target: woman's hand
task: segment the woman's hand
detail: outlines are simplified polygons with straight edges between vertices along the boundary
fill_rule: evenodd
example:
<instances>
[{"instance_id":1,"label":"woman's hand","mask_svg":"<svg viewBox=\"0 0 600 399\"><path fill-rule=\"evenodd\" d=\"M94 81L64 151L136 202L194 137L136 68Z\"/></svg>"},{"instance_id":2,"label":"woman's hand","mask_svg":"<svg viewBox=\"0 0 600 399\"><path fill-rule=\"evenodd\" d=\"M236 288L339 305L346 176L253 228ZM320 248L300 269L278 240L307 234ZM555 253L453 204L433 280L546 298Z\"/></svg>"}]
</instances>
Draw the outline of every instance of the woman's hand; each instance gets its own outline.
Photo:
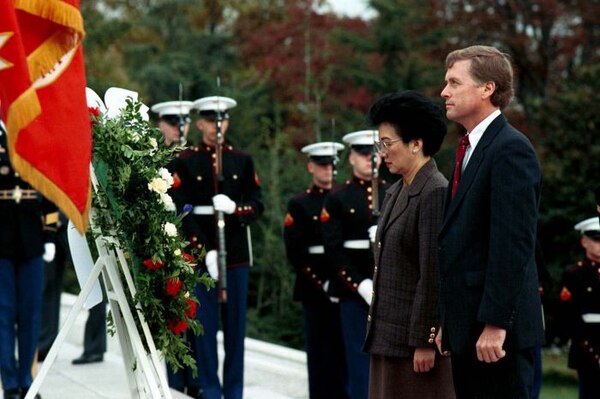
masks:
<instances>
[{"instance_id":1,"label":"woman's hand","mask_svg":"<svg viewBox=\"0 0 600 399\"><path fill-rule=\"evenodd\" d=\"M413 362L413 368L415 372L428 372L434 367L435 359L435 349L431 348L416 348L414 353Z\"/></svg>"}]
</instances>

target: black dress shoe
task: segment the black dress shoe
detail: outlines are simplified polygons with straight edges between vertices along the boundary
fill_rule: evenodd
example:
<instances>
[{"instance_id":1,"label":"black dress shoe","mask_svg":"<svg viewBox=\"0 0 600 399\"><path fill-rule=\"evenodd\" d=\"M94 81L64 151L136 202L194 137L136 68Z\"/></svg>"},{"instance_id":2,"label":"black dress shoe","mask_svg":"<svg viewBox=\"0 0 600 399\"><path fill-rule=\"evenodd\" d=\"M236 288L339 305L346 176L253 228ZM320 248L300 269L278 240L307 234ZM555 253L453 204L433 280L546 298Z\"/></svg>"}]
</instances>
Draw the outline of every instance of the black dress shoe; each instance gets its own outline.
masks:
<instances>
[{"instance_id":1,"label":"black dress shoe","mask_svg":"<svg viewBox=\"0 0 600 399\"><path fill-rule=\"evenodd\" d=\"M94 354L88 355L84 354L77 358L72 361L72 365L77 365L93 363L98 362L102 362L103 360L103 354Z\"/></svg>"},{"instance_id":2,"label":"black dress shoe","mask_svg":"<svg viewBox=\"0 0 600 399\"><path fill-rule=\"evenodd\" d=\"M13 389L4 391L4 399L19 399L21 398L20 394L20 390L17 388L18 389Z\"/></svg>"}]
</instances>

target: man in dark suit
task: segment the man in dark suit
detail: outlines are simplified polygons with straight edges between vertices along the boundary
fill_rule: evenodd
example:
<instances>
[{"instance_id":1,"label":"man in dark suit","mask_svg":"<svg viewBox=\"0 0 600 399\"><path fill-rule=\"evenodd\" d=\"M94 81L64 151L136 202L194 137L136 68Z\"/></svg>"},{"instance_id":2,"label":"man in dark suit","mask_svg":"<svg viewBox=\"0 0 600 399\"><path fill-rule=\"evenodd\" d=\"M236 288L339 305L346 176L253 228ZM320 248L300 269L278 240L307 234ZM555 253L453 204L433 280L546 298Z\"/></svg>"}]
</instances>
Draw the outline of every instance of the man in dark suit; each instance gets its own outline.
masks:
<instances>
[{"instance_id":1,"label":"man in dark suit","mask_svg":"<svg viewBox=\"0 0 600 399\"><path fill-rule=\"evenodd\" d=\"M508 105L513 95L512 67L507 56L493 47L473 46L449 54L446 60L446 85L440 95L445 99L447 117L463 126L467 132L459 145L454 169L446 196L444 220L441 228L439 252L441 280L440 302L442 333L438 335L438 342L445 353L452 352L453 375L458 398L531 398L534 371L534 347L543 342L543 328L535 258L535 241L541 178L540 168L534 149L527 138L508 123L499 110Z\"/></svg>"}]
</instances>

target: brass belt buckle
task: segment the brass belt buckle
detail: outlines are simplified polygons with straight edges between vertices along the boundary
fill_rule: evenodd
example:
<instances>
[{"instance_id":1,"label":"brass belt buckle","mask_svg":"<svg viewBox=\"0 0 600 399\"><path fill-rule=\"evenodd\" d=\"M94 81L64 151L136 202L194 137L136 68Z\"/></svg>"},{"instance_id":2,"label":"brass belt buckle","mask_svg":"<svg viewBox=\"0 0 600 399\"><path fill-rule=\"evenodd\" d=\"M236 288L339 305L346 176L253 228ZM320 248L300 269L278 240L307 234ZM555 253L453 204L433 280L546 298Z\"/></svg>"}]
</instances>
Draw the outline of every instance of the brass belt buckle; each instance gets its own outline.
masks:
<instances>
[{"instance_id":1,"label":"brass belt buckle","mask_svg":"<svg viewBox=\"0 0 600 399\"><path fill-rule=\"evenodd\" d=\"M12 195L12 197L17 204L19 204L22 198L23 194L23 193L20 187L17 184L14 189Z\"/></svg>"}]
</instances>

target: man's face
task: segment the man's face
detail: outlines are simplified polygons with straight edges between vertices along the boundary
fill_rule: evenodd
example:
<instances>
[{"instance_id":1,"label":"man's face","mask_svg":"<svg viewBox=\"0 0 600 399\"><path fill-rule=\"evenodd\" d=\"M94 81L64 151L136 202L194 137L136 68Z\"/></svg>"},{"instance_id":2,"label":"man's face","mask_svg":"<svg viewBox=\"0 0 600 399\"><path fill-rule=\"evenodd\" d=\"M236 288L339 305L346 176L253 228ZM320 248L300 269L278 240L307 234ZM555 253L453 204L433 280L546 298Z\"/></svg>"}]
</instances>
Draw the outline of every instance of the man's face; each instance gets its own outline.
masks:
<instances>
[{"instance_id":1,"label":"man's face","mask_svg":"<svg viewBox=\"0 0 600 399\"><path fill-rule=\"evenodd\" d=\"M445 77L446 84L440 95L445 99L446 114L447 118L460 124L470 131L482 120L482 109L489 104L489 97L492 93L487 93L487 89L486 85L478 84L472 77L469 71L471 60L462 60L454 63L447 71Z\"/></svg>"},{"instance_id":2,"label":"man's face","mask_svg":"<svg viewBox=\"0 0 600 399\"><path fill-rule=\"evenodd\" d=\"M584 249L586 253L586 257L591 260L596 262L600 262L600 239L593 239L589 237L584 235L581 240L581 244Z\"/></svg>"},{"instance_id":3,"label":"man's face","mask_svg":"<svg viewBox=\"0 0 600 399\"><path fill-rule=\"evenodd\" d=\"M371 180L372 174L372 155L369 153L363 154L356 151L352 150L349 156L349 161L352 167L353 171L353 175L364 180ZM377 154L376 158L377 166L379 166L381 162L381 157Z\"/></svg>"},{"instance_id":4,"label":"man's face","mask_svg":"<svg viewBox=\"0 0 600 399\"><path fill-rule=\"evenodd\" d=\"M180 134L178 125L172 125L167 122L161 119L158 124L159 129L162 131L166 145L169 146L180 142ZM189 125L187 122L184 126L184 139L186 138L189 130Z\"/></svg>"},{"instance_id":5,"label":"man's face","mask_svg":"<svg viewBox=\"0 0 600 399\"><path fill-rule=\"evenodd\" d=\"M201 130L202 134L202 139L205 144L211 146L215 146L216 142L217 129L216 120L211 118L199 118L196 123L197 127ZM224 138L229 125L229 119L224 119L221 123L221 132Z\"/></svg>"},{"instance_id":6,"label":"man's face","mask_svg":"<svg viewBox=\"0 0 600 399\"><path fill-rule=\"evenodd\" d=\"M333 183L333 164L318 164L312 161L307 164L308 171L313 175L313 183L319 187L327 189L331 188Z\"/></svg>"}]
</instances>

